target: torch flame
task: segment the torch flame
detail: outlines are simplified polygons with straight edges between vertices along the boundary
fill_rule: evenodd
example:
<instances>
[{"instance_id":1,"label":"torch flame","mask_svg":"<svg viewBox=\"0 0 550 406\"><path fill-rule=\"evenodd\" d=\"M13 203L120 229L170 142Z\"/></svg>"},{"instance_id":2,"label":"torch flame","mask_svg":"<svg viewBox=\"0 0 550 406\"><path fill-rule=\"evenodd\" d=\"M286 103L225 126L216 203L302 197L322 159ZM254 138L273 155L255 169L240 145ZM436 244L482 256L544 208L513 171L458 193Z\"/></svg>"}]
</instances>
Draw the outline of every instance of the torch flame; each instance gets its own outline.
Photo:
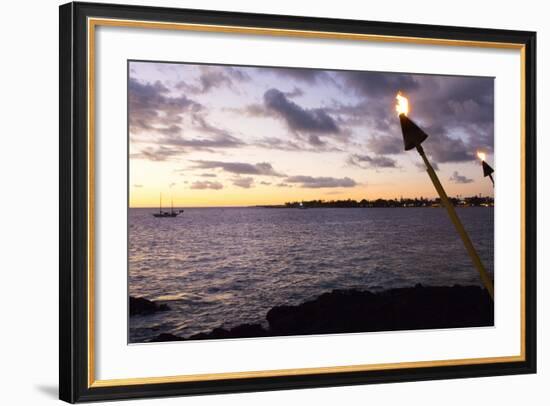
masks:
<instances>
[{"instance_id":1,"label":"torch flame","mask_svg":"<svg viewBox=\"0 0 550 406\"><path fill-rule=\"evenodd\" d=\"M482 151L478 151L477 154L478 158L482 161L485 161L486 159L486 154L483 152Z\"/></svg>"},{"instance_id":2,"label":"torch flame","mask_svg":"<svg viewBox=\"0 0 550 406\"><path fill-rule=\"evenodd\" d=\"M408 99L401 94L401 92L397 92L399 93L396 96L397 103L396 106L396 110L398 114L399 115L404 114L405 116L407 115L409 110L409 106Z\"/></svg>"}]
</instances>

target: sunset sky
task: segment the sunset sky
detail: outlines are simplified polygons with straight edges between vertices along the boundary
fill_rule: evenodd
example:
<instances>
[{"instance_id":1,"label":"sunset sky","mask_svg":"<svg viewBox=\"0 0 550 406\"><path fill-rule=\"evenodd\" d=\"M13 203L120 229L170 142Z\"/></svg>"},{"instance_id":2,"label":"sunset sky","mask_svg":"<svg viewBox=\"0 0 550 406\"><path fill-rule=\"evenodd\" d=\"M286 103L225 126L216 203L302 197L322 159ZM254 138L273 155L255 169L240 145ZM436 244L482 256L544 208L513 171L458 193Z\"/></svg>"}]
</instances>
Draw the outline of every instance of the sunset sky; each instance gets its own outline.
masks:
<instances>
[{"instance_id":1,"label":"sunset sky","mask_svg":"<svg viewBox=\"0 0 550 406\"><path fill-rule=\"evenodd\" d=\"M480 78L373 72L337 71L285 68L240 67L149 62L129 62L129 187L131 207L157 207L161 191L167 207L173 197L174 206L184 207L282 204L288 201L412 197L435 197L436 193L416 151L405 152L395 105L395 94L400 91L409 98L410 108L409 116L431 136L423 144L449 196L494 195L490 181L482 176L481 166L475 155L477 149L486 152L488 162L493 165L493 78Z\"/></svg>"}]
</instances>

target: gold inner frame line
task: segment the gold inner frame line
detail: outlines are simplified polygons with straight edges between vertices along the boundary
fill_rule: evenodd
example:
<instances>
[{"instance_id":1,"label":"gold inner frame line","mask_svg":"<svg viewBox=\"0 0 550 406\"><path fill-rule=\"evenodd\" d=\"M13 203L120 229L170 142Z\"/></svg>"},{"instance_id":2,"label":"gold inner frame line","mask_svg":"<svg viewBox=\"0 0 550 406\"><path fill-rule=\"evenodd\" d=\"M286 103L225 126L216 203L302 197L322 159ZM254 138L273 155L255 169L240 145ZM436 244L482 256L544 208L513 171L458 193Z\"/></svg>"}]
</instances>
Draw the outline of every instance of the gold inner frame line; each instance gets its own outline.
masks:
<instances>
[{"instance_id":1,"label":"gold inner frame line","mask_svg":"<svg viewBox=\"0 0 550 406\"><path fill-rule=\"evenodd\" d=\"M334 32L217 25L161 22L99 18L87 18L87 36L88 130L88 264L87 274L88 354L88 388L149 384L153 384L232 379L257 378L367 371L388 370L403 368L417 368L515 362L525 361L526 352L525 343L525 156L525 49L524 44L512 43L443 39ZM490 48L519 50L521 69L520 79L521 85L520 119L521 155L521 224L520 315L520 354L510 356L424 361L322 367L255 371L227 372L154 377L95 380L95 314L94 241L95 151L95 30L97 26L123 27L202 32L232 33L236 34L348 40L410 44Z\"/></svg>"}]
</instances>

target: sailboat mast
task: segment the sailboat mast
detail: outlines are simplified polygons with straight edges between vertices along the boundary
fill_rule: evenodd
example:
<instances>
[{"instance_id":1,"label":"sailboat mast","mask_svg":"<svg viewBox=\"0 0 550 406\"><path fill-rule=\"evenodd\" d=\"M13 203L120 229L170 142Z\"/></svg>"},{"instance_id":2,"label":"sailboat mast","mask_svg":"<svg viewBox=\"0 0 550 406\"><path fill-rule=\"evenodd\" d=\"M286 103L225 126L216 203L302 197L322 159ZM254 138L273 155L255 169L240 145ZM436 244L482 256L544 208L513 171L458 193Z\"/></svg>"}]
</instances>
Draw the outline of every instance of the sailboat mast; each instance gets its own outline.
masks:
<instances>
[{"instance_id":1,"label":"sailboat mast","mask_svg":"<svg viewBox=\"0 0 550 406\"><path fill-rule=\"evenodd\" d=\"M162 211L162 193L160 193L159 209L159 212L161 215Z\"/></svg>"}]
</instances>

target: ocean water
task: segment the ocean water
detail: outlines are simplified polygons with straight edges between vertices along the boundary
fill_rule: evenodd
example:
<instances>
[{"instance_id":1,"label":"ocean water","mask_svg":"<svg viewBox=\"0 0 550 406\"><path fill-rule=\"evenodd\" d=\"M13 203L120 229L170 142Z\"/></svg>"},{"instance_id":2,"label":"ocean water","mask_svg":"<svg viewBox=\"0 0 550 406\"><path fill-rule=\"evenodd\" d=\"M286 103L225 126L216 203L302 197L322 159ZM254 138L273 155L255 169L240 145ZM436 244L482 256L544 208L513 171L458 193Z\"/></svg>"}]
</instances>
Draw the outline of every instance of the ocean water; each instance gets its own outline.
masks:
<instances>
[{"instance_id":1,"label":"ocean water","mask_svg":"<svg viewBox=\"0 0 550 406\"><path fill-rule=\"evenodd\" d=\"M377 290L420 284L429 285L480 284L479 277L443 208L325 208L301 210L295 209L242 208L190 208L176 218L156 218L152 216L153 209L129 209L129 294L167 303L172 310L151 315L129 317L129 342L142 342L165 332L185 337L221 326L230 327L244 323L265 323L266 312L275 305L298 304L331 290L348 288ZM493 274L494 213L492 208L459 208L458 213L489 273Z\"/></svg>"}]
</instances>

